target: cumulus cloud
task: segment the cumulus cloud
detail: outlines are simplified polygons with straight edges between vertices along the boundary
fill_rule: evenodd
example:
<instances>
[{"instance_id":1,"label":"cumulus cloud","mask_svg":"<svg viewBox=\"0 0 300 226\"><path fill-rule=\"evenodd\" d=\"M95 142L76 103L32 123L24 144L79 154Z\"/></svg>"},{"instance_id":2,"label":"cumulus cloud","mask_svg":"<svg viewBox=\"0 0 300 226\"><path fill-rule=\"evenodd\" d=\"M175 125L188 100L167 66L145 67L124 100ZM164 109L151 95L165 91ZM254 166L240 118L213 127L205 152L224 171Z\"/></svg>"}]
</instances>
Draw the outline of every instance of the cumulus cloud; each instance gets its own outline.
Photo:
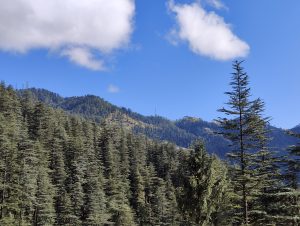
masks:
<instances>
[{"instance_id":1,"label":"cumulus cloud","mask_svg":"<svg viewBox=\"0 0 300 226\"><path fill-rule=\"evenodd\" d=\"M62 55L69 57L71 61L95 70L99 70L103 69L101 61L95 59L91 51L97 51L103 55L108 54L117 49L123 48L128 45L133 28L133 19L135 11L135 7L134 0L50 0L9 0L0 6L0 49L4 51L8 51L24 53L36 48L48 49L62 52Z\"/></svg>"},{"instance_id":2,"label":"cumulus cloud","mask_svg":"<svg viewBox=\"0 0 300 226\"><path fill-rule=\"evenodd\" d=\"M249 48L248 44L240 39L233 33L229 24L225 23L224 19L214 12L207 12L199 3L185 4L175 4L172 0L169 5L170 10L174 13L178 27L175 33L175 40L178 39L187 42L191 50L195 53L201 55L210 57L219 60L229 60L234 58L247 56L250 48ZM172 30L173 34L174 30Z\"/></svg>"},{"instance_id":3,"label":"cumulus cloud","mask_svg":"<svg viewBox=\"0 0 300 226\"><path fill-rule=\"evenodd\" d=\"M108 86L108 89L107 89L109 93L119 93L120 91L119 87L116 86L111 84L111 85Z\"/></svg>"}]
</instances>

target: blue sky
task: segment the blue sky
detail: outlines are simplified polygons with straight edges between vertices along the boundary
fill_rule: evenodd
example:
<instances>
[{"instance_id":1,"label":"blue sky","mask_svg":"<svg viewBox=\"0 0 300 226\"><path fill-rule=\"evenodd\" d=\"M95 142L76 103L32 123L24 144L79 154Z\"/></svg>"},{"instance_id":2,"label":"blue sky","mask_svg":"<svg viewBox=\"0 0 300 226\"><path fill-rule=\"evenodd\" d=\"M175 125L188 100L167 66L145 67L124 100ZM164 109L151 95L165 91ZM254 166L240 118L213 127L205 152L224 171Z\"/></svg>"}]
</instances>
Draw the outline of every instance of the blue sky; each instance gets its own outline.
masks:
<instances>
[{"instance_id":1,"label":"blue sky","mask_svg":"<svg viewBox=\"0 0 300 226\"><path fill-rule=\"evenodd\" d=\"M171 119L177 119L187 115L199 117L210 121L221 115L216 110L222 107L228 98L223 94L229 87L232 59L245 59L244 67L249 74L253 97L261 97L266 103L266 115L272 117L272 124L284 128L290 128L300 123L300 108L299 104L300 92L300 28L300 1L264 0L225 1L221 2L216 0L189 1L179 0L175 2L139 0L134 2L130 0L111 0L107 5L103 4L104 0L92 0L94 5L91 9L87 4L74 3L75 0L67 0L60 14L50 8L57 9L44 1L47 9L38 6L29 12L28 8L33 7L34 0L11 0L8 6L0 6L0 79L18 88L23 88L27 82L30 87L45 88L65 96L78 96L88 94L97 95L117 105L130 108L134 111L147 115L158 114ZM28 19L26 15L34 10L35 15ZM185 22L192 18L192 22L185 27ZM75 25L77 33L72 31ZM101 26L99 21L106 21ZM188 12L194 13L190 18ZM225 48L219 43L225 43Z\"/></svg>"}]
</instances>

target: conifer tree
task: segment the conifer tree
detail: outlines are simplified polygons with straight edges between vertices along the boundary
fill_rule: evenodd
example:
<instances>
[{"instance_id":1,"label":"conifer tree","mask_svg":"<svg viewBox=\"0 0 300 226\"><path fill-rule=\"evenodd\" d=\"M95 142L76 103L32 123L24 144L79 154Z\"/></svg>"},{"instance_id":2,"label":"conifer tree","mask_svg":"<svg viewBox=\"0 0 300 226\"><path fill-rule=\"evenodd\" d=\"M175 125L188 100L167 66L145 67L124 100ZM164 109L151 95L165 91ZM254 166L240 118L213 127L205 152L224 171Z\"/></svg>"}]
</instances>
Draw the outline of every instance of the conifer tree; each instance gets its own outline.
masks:
<instances>
[{"instance_id":1,"label":"conifer tree","mask_svg":"<svg viewBox=\"0 0 300 226\"><path fill-rule=\"evenodd\" d=\"M50 151L50 163L51 175L52 183L55 189L54 203L55 208L56 218L55 225L73 225L75 216L72 213L70 196L67 192L66 185L67 174L65 169L65 165L64 152L66 150L67 140L66 135L64 129L57 125L57 128L55 129L51 143L49 147Z\"/></svg>"},{"instance_id":2,"label":"conifer tree","mask_svg":"<svg viewBox=\"0 0 300 226\"><path fill-rule=\"evenodd\" d=\"M251 203L250 203L255 193L256 193L255 188L256 181L253 176L254 160L254 153L257 147L257 143L252 140L256 138L256 129L255 127L256 117L254 117L254 105L250 98L251 95L249 86L248 75L241 66L242 62L235 61L233 65L234 70L231 83L232 91L224 93L229 96L229 100L227 104L229 108L221 108L219 111L232 118L219 118L218 121L224 130L221 134L222 134L232 142L232 152L228 153L229 156L235 166L234 174L232 179L235 186L235 191L240 197L238 205L240 206L237 210L237 215L240 215L240 219L238 223L246 225L250 224L249 214Z\"/></svg>"},{"instance_id":3,"label":"conifer tree","mask_svg":"<svg viewBox=\"0 0 300 226\"><path fill-rule=\"evenodd\" d=\"M225 196L229 193L226 168L221 166L220 162L214 157L209 156L205 149L204 145L200 140L193 144L193 149L188 160L188 168L183 176L183 183L181 189L180 187L179 200L180 208L186 219L193 224L198 225L208 225L212 224L212 215L220 215L219 210L225 211L224 205L228 205L224 202Z\"/></svg>"},{"instance_id":4,"label":"conifer tree","mask_svg":"<svg viewBox=\"0 0 300 226\"><path fill-rule=\"evenodd\" d=\"M86 157L84 154L84 147L81 123L79 119L72 117L70 121L70 131L69 138L67 144L67 149L65 154L67 159L66 163L67 173L68 176L66 180L67 193L69 193L71 202L72 210L72 215L76 217L72 220L74 220L76 226L77 225L81 224L81 221L84 202L84 192L83 188L84 180L84 172L86 169L86 161L87 163Z\"/></svg>"},{"instance_id":5,"label":"conifer tree","mask_svg":"<svg viewBox=\"0 0 300 226\"><path fill-rule=\"evenodd\" d=\"M253 218L252 223L257 225L270 224L275 224L276 222L272 208L275 203L273 197L280 192L281 183L280 180L280 169L278 164L280 161L278 154L268 147L269 145L270 137L269 139L270 130L268 129L269 125L269 118L263 117L264 107L264 103L261 99L257 99L252 102L252 109L249 118L251 118L250 122L249 127L253 132L252 139L252 147L254 154L254 165L253 169L254 174L252 176L253 180L256 180L255 189L253 189L253 196L252 205L250 213L251 217Z\"/></svg>"},{"instance_id":6,"label":"conifer tree","mask_svg":"<svg viewBox=\"0 0 300 226\"><path fill-rule=\"evenodd\" d=\"M107 204L105 195L104 190L104 180L102 172L94 159L89 159L88 169L85 176L86 179L83 185L83 190L85 195L84 198L83 223L89 225L97 225L97 224L101 225L108 222L109 216L107 209Z\"/></svg>"},{"instance_id":7,"label":"conifer tree","mask_svg":"<svg viewBox=\"0 0 300 226\"><path fill-rule=\"evenodd\" d=\"M146 221L145 207L146 203L145 198L145 184L144 179L141 174L140 171L139 167L136 165L132 165L131 168L130 178L131 186L130 185L132 196L131 194L130 201L131 205L135 211L137 217L137 221L139 225L144 225L144 224L147 220Z\"/></svg>"},{"instance_id":8,"label":"conifer tree","mask_svg":"<svg viewBox=\"0 0 300 226\"><path fill-rule=\"evenodd\" d=\"M120 172L122 175L122 181L126 195L126 196L129 200L131 196L130 185L130 179L129 181L130 173L130 163L129 150L127 144L127 137L126 133L124 129L123 128L120 132L120 137L119 142L117 145L117 149L119 150L120 160Z\"/></svg>"},{"instance_id":9,"label":"conifer tree","mask_svg":"<svg viewBox=\"0 0 300 226\"><path fill-rule=\"evenodd\" d=\"M102 225L108 222L109 217L107 209L107 202L104 190L105 185L105 181L103 175L102 169L102 165L99 158L98 158L96 149L97 147L97 143L96 139L97 133L97 128L95 128L95 125L92 125L86 122L83 122L84 138L84 148L86 156L86 165L83 188L84 194L84 203L82 219L84 224L91 225Z\"/></svg>"},{"instance_id":10,"label":"conifer tree","mask_svg":"<svg viewBox=\"0 0 300 226\"><path fill-rule=\"evenodd\" d=\"M165 225L173 225L175 226L180 224L181 219L179 211L179 208L176 195L176 191L169 175L167 175L165 183L166 190L165 195L165 199L166 203L165 208L165 215L164 217Z\"/></svg>"},{"instance_id":11,"label":"conifer tree","mask_svg":"<svg viewBox=\"0 0 300 226\"><path fill-rule=\"evenodd\" d=\"M300 188L300 184L299 180L300 176L300 144L289 147L288 150L287 167L288 171L286 175L288 186L296 190ZM289 134L300 139L300 134L291 133Z\"/></svg>"},{"instance_id":12,"label":"conifer tree","mask_svg":"<svg viewBox=\"0 0 300 226\"><path fill-rule=\"evenodd\" d=\"M283 157L280 163L281 169L283 172L281 176L282 180L282 185L280 188L280 192L276 194L272 197L275 203L272 207L272 211L276 214L275 218L279 224L286 225L300 225L300 197L299 180L300 164L300 160L299 156L300 156L299 146L295 145L288 148L287 155ZM299 134L289 133L293 136L300 138Z\"/></svg>"},{"instance_id":13,"label":"conifer tree","mask_svg":"<svg viewBox=\"0 0 300 226\"><path fill-rule=\"evenodd\" d=\"M37 166L38 160L37 151L38 147L36 143L28 138L27 128L25 128L26 124L24 122L20 132L20 138L18 142L18 157L19 173L18 171L19 179L19 184L21 193L19 199L19 208L18 221L19 221L18 225L26 226L27 225L31 225L32 218L34 210L34 205L36 200L35 193L36 195L37 185L36 181L37 179Z\"/></svg>"},{"instance_id":14,"label":"conifer tree","mask_svg":"<svg viewBox=\"0 0 300 226\"><path fill-rule=\"evenodd\" d=\"M98 143L100 150L100 154L102 158L105 171L106 184L105 189L108 201L108 205L107 208L110 215L110 221L115 223L117 225L135 225L134 216L132 211L129 205L129 199L128 195L129 187L129 182L126 177L124 178L121 171L121 160L120 151L125 155L124 150L120 150L121 145L120 144L120 135L118 130L112 125L107 124L103 124L103 130L99 139Z\"/></svg>"},{"instance_id":15,"label":"conifer tree","mask_svg":"<svg viewBox=\"0 0 300 226\"><path fill-rule=\"evenodd\" d=\"M21 113L20 104L14 91L11 86L6 88L4 84L0 84L0 157L1 155L0 164L0 224L7 225L13 222L13 224L17 224L17 216L20 212L19 205L21 192L21 188L18 182L19 177L20 167L18 164L18 141L20 133L21 121Z\"/></svg>"},{"instance_id":16,"label":"conifer tree","mask_svg":"<svg viewBox=\"0 0 300 226\"><path fill-rule=\"evenodd\" d=\"M38 153L38 158L39 160L37 164L37 182L36 180L37 185L35 197L35 201L33 218L33 226L49 226L54 224L55 220L54 197L54 188L51 181L49 174L50 169L48 168L49 164L49 157L45 151L41 147L37 147Z\"/></svg>"}]
</instances>

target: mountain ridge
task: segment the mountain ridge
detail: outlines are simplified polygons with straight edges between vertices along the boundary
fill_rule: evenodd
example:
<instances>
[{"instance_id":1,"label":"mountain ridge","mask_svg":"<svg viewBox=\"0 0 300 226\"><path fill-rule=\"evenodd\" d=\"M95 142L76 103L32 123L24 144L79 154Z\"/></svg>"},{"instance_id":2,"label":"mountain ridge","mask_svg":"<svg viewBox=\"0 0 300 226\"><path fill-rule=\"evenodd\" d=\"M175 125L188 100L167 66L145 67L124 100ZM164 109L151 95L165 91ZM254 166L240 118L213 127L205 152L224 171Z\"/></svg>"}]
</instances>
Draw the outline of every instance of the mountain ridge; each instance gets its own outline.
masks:
<instances>
[{"instance_id":1,"label":"mountain ridge","mask_svg":"<svg viewBox=\"0 0 300 226\"><path fill-rule=\"evenodd\" d=\"M107 101L100 97L94 95L90 95L69 97L63 97L58 94L45 89L31 88L27 89L18 90L19 95L29 95L36 101L40 101L53 107L59 108L70 113L75 114L100 122L103 120L109 120L119 124L124 127L128 128L134 132L140 134L142 134L152 139L172 142L181 147L188 147L191 143L197 139L202 139L206 144L207 148L210 153L214 153L224 158L226 152L228 151L230 142L220 135L216 134L220 129L215 122L208 122L200 118L187 116L177 120L170 120L164 117L156 115L154 116L145 116L124 107L119 107ZM270 136L273 138L270 142L269 147L277 147L278 151L285 150L288 146L296 144L298 142L297 138L287 135L285 130L270 125ZM300 132L300 126L290 129L295 132Z\"/></svg>"}]
</instances>

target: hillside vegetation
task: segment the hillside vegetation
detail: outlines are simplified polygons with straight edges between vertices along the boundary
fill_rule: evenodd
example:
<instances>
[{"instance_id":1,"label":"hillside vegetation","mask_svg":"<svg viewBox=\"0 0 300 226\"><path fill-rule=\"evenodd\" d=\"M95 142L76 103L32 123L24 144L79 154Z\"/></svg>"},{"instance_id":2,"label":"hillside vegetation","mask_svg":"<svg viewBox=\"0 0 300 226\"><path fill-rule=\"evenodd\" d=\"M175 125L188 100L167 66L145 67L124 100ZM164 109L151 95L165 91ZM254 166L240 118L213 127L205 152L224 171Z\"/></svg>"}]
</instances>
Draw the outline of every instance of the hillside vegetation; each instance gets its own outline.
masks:
<instances>
[{"instance_id":1,"label":"hillside vegetation","mask_svg":"<svg viewBox=\"0 0 300 226\"><path fill-rule=\"evenodd\" d=\"M124 118L124 114L113 112L98 123L96 119L66 112L58 108L53 108L54 102L44 99L44 103L37 101L29 90L18 93L12 88L1 84L0 90L0 225L8 226L17 225L43 225L76 226L113 225L123 226L142 225L240 225L243 220L241 213L243 209L239 188L240 176L237 177L238 165L229 165L221 160L215 155L208 154L202 141L195 141L188 150L167 142L158 142L141 135L135 135L128 129L116 122L111 115L116 114L117 119ZM251 183L256 186L248 189L251 205L247 221L254 225L263 225L276 222L280 225L299 225L299 195L297 177L299 162L299 148L290 148L289 155L277 156L265 151L261 154L268 153L268 162L261 162L262 155L254 155L251 161L257 162L251 166ZM174 122L174 126L182 127L194 134L204 132L190 128L189 123L203 124L205 128L208 124L198 119L187 118ZM151 117L141 121L133 120L127 115L127 123L143 127ZM204 129L206 134L212 133L211 129ZM56 99L63 103L63 99L56 95ZM220 128L214 123L215 129Z\"/></svg>"},{"instance_id":2,"label":"hillside vegetation","mask_svg":"<svg viewBox=\"0 0 300 226\"><path fill-rule=\"evenodd\" d=\"M64 98L57 94L43 89L30 88L25 90L18 90L18 93L21 97L25 91L34 101L40 101L53 107L62 109L68 112L99 122L107 118L111 121L115 122L124 128L128 128L135 133L145 135L150 138L155 140L171 142L181 147L188 148L196 139L201 139L205 142L208 152L214 153L223 158L229 150L228 146L230 141L215 133L222 130L215 122L207 122L199 118L189 117L187 116L181 119L174 121L158 116L144 116L122 107L118 107L96 96L90 95L79 97L72 97ZM278 151L284 151L288 147L297 143L297 139L286 134L285 130L271 126L270 127L270 135L271 139L268 146L275 149ZM300 131L299 127L295 127L296 130Z\"/></svg>"},{"instance_id":3,"label":"hillside vegetation","mask_svg":"<svg viewBox=\"0 0 300 226\"><path fill-rule=\"evenodd\" d=\"M139 225L144 226L170 225L179 226L229 226L300 225L300 188L299 184L300 164L300 145L294 145L285 150L281 146L270 147L270 133L274 144L289 139L299 141L298 126L286 134L281 130L272 128L269 124L270 119L264 116L265 103L260 99L252 99L251 90L248 86L248 76L241 66L241 62L234 62L230 91L225 93L229 99L226 105L219 110L221 116L212 124L196 118L189 117L173 122L158 116L146 117L122 108L114 106L95 96L64 98L47 91L34 89L17 91L0 83L0 226L104 226L108 225L125 226ZM192 143L187 149L167 141L187 139L189 135ZM228 149L226 161L212 153L217 153L225 159L223 147ZM203 141L211 148L210 154Z\"/></svg>"}]
</instances>

